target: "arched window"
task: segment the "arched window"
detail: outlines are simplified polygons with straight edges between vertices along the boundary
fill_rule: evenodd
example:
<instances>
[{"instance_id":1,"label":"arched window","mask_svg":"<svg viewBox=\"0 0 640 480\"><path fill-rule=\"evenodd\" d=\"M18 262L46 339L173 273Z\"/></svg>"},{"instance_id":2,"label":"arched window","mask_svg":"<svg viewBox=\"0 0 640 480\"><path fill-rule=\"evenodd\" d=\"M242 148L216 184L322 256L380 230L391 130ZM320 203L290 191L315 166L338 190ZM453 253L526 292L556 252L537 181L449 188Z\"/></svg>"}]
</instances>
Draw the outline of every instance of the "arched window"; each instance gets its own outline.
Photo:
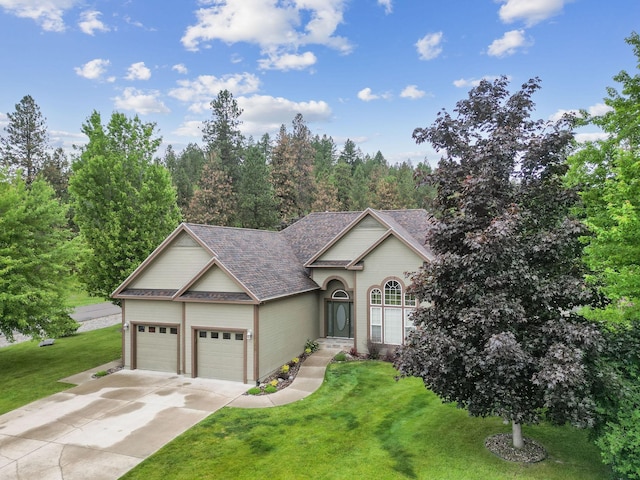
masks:
<instances>
[{"instance_id":1,"label":"arched window","mask_svg":"<svg viewBox=\"0 0 640 480\"><path fill-rule=\"evenodd\" d=\"M347 292L343 290L339 289L339 290L334 291L331 298L334 299L349 299L349 296Z\"/></svg>"},{"instance_id":2,"label":"arched window","mask_svg":"<svg viewBox=\"0 0 640 480\"><path fill-rule=\"evenodd\" d=\"M401 282L394 280L387 280L381 288L376 287L370 290L369 300L370 338L371 342L393 345L402 344L405 337L411 330L415 329L410 314L416 306L415 295L404 292Z\"/></svg>"},{"instance_id":3,"label":"arched window","mask_svg":"<svg viewBox=\"0 0 640 480\"><path fill-rule=\"evenodd\" d=\"M392 280L386 282L384 288L384 305L400 306L402 303L402 288L399 282Z\"/></svg>"}]
</instances>

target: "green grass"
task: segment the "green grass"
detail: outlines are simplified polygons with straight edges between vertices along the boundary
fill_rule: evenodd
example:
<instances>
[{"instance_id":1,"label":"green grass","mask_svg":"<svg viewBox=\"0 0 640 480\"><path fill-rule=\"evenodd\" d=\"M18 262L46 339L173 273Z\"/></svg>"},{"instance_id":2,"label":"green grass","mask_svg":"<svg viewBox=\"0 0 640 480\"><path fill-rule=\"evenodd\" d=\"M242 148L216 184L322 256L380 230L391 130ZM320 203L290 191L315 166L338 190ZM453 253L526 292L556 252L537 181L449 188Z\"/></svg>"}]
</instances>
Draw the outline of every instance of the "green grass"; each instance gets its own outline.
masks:
<instances>
[{"instance_id":1,"label":"green grass","mask_svg":"<svg viewBox=\"0 0 640 480\"><path fill-rule=\"evenodd\" d=\"M395 380L393 366L380 362L350 362L330 365L327 371L326 382L320 390L302 401L281 407L261 409L222 409L179 437L125 475L122 479L250 479L259 478L282 479L450 479L499 480L503 479L592 480L609 478L609 470L601 464L598 450L588 441L586 432L567 427L535 426L524 428L524 435L535 439L546 447L550 458L536 464L520 464L503 461L485 449L483 439L493 434L511 430L497 418L470 418L465 411L443 404L416 379Z\"/></svg>"},{"instance_id":2,"label":"green grass","mask_svg":"<svg viewBox=\"0 0 640 480\"><path fill-rule=\"evenodd\" d=\"M59 380L117 359L121 357L121 339L120 326L116 326L80 333L70 337L56 339L53 346L38 347L38 341L30 341L6 347L0 348L0 415L36 400L69 388L74 385L61 383Z\"/></svg>"}]
</instances>

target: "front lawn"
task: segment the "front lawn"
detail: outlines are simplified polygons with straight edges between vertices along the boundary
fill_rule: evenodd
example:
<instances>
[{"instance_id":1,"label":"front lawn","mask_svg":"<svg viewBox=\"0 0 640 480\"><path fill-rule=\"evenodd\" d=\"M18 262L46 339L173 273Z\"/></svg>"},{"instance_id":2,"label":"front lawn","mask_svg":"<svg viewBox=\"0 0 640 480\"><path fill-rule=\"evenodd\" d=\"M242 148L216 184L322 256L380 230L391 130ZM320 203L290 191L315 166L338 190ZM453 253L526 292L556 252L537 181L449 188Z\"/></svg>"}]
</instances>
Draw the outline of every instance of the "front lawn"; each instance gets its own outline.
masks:
<instances>
[{"instance_id":1,"label":"front lawn","mask_svg":"<svg viewBox=\"0 0 640 480\"><path fill-rule=\"evenodd\" d=\"M72 387L73 385L61 383L59 380L117 359L121 357L121 340L120 325L82 333L69 337L56 339L54 345L45 347L38 347L38 341L29 341L6 347L0 349L0 415L33 401Z\"/></svg>"},{"instance_id":2,"label":"front lawn","mask_svg":"<svg viewBox=\"0 0 640 480\"><path fill-rule=\"evenodd\" d=\"M443 404L416 379L394 380L395 371L390 364L379 362L350 362L329 365L325 383L318 392L299 402L282 407L255 409L224 408L183 434L123 477L127 479L252 479L259 478L282 479L381 479L414 478L441 480L448 479L481 479L597 480L609 478L609 470L601 464L598 449L588 441L586 432L567 427L536 426L524 428L524 435L533 438L546 447L550 457L538 464L518 464L502 461L484 448L484 439L491 434L511 431L500 419L470 418L465 411Z\"/></svg>"}]
</instances>

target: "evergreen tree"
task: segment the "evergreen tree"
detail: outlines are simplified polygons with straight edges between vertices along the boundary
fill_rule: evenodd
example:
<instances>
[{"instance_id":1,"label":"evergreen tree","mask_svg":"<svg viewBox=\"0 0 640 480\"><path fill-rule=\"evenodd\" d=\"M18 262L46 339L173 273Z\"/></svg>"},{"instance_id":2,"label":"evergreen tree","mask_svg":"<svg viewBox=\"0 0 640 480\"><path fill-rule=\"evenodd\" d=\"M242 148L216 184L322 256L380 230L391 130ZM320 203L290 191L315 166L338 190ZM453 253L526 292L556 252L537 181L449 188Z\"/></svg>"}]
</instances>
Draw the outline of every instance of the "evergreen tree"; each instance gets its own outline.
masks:
<instances>
[{"instance_id":1,"label":"evergreen tree","mask_svg":"<svg viewBox=\"0 0 640 480\"><path fill-rule=\"evenodd\" d=\"M275 199L273 189L269 182L269 171L264 154L264 144L258 144L247 147L244 164L244 170L239 190L239 214L240 226L247 228L266 229L271 229L275 227L278 219Z\"/></svg>"},{"instance_id":2,"label":"evergreen tree","mask_svg":"<svg viewBox=\"0 0 640 480\"><path fill-rule=\"evenodd\" d=\"M39 107L31 96L27 94L15 107L15 112L7 114L9 122L4 129L8 136L0 138L0 157L4 166L8 168L11 173L22 170L22 175L28 185L32 183L38 173L42 168L47 158L48 144L48 135L46 125L46 120L42 115Z\"/></svg>"},{"instance_id":3,"label":"evergreen tree","mask_svg":"<svg viewBox=\"0 0 640 480\"><path fill-rule=\"evenodd\" d=\"M65 203L68 201L68 187L70 171L70 166L66 154L62 148L57 148L52 155L48 155L41 169L40 174L53 188L58 199Z\"/></svg>"},{"instance_id":4,"label":"evergreen tree","mask_svg":"<svg viewBox=\"0 0 640 480\"><path fill-rule=\"evenodd\" d=\"M343 148L338 157L338 161L344 162L351 166L353 171L359 164L363 163L362 156L362 152L357 147L355 143L351 139L347 139L344 144Z\"/></svg>"},{"instance_id":5,"label":"evergreen tree","mask_svg":"<svg viewBox=\"0 0 640 480\"><path fill-rule=\"evenodd\" d=\"M299 193L296 181L296 158L293 151L291 138L284 125L282 125L276 138L276 143L272 151L271 172L271 183L273 187L277 205L280 220L286 224L292 220L299 217Z\"/></svg>"},{"instance_id":6,"label":"evergreen tree","mask_svg":"<svg viewBox=\"0 0 640 480\"><path fill-rule=\"evenodd\" d=\"M312 211L316 212L335 211L341 211L341 206L338 200L338 190L331 180L326 176L319 179L318 182L317 194L312 205Z\"/></svg>"},{"instance_id":7,"label":"evergreen tree","mask_svg":"<svg viewBox=\"0 0 640 480\"><path fill-rule=\"evenodd\" d=\"M186 216L188 221L194 223L224 226L231 226L237 210L237 197L233 190L231 177L227 175L219 160L215 154L211 154L208 161L204 166L199 184L191 200Z\"/></svg>"},{"instance_id":8,"label":"evergreen tree","mask_svg":"<svg viewBox=\"0 0 640 480\"><path fill-rule=\"evenodd\" d=\"M94 111L83 126L82 130L90 140L73 163L69 187L75 214L75 221L88 248L81 265L80 278L86 284L88 293L110 300L110 295L115 289L165 238L177 225L181 219L169 173L165 167L154 162L153 156L162 140L154 134L155 124L141 122L137 116L131 119L120 113L114 113L106 127L102 125L101 115Z\"/></svg>"},{"instance_id":9,"label":"evergreen tree","mask_svg":"<svg viewBox=\"0 0 640 480\"><path fill-rule=\"evenodd\" d=\"M315 195L315 184L313 172L313 168L315 157L315 151L312 145L312 140L310 131L305 122L301 114L297 114L292 123L291 148L295 163L295 169L289 173L294 175L297 192L297 215L301 216L309 213L313 199Z\"/></svg>"},{"instance_id":10,"label":"evergreen tree","mask_svg":"<svg viewBox=\"0 0 640 480\"><path fill-rule=\"evenodd\" d=\"M177 202L182 212L186 212L193 196L195 187L200 179L205 161L205 156L201 149L195 144L191 143L177 156L170 144L165 153L164 162L171 175L172 180L177 192Z\"/></svg>"},{"instance_id":11,"label":"evergreen tree","mask_svg":"<svg viewBox=\"0 0 640 480\"><path fill-rule=\"evenodd\" d=\"M553 124L529 119L534 107L531 96L539 87L538 79L530 80L516 93L510 96L504 76L494 82L483 81L456 105L455 116L441 111L432 127L415 129L413 136L418 143L430 141L437 150L446 151L431 179L437 187L437 215L426 238L437 257L412 276L411 290L421 303L412 318L417 330L410 334L395 364L403 374L421 377L425 385L446 401L455 402L475 416L497 415L512 423L514 447L523 448L521 423L537 423L542 417L555 424L570 422L578 426L593 426L594 416L590 364L597 356L600 340L597 329L576 313L576 308L594 301L583 281L580 256L582 247L579 239L585 229L570 213L578 198L563 186L562 177L566 171L565 155L574 136L563 121Z\"/></svg>"}]
</instances>

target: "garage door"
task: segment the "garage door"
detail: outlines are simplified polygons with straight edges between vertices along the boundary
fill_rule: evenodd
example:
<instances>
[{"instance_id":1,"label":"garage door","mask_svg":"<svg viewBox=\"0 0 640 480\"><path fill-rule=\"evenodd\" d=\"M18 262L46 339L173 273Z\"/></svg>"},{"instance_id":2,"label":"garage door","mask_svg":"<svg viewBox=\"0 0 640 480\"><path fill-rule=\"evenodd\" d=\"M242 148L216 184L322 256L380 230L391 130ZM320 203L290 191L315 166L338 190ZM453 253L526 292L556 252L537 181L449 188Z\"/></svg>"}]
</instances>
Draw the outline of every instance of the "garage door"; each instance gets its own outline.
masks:
<instances>
[{"instance_id":1,"label":"garage door","mask_svg":"<svg viewBox=\"0 0 640 480\"><path fill-rule=\"evenodd\" d=\"M197 352L196 360L197 364L197 376L207 378L237 381L244 382L244 333L222 331L199 330L196 332Z\"/></svg>"},{"instance_id":2,"label":"garage door","mask_svg":"<svg viewBox=\"0 0 640 480\"><path fill-rule=\"evenodd\" d=\"M136 368L140 369L151 370L175 373L178 372L178 328L174 327L158 325L137 325L136 330Z\"/></svg>"}]
</instances>

